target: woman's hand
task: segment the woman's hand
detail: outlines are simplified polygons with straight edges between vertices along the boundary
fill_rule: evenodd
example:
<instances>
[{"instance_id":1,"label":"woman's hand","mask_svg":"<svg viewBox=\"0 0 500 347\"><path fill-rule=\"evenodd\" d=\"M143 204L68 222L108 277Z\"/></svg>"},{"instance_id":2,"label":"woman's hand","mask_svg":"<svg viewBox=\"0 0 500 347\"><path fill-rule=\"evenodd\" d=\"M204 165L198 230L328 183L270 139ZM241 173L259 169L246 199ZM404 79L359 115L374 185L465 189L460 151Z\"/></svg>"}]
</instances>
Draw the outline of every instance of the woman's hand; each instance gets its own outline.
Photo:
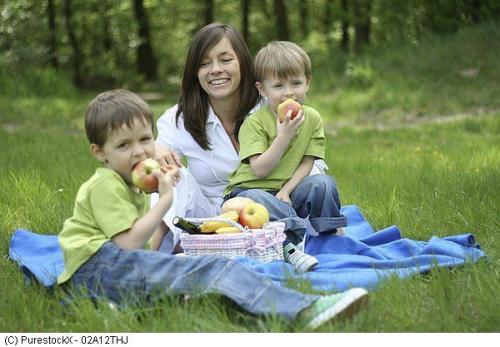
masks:
<instances>
[{"instance_id":1,"label":"woman's hand","mask_svg":"<svg viewBox=\"0 0 500 347\"><path fill-rule=\"evenodd\" d=\"M157 143L155 145L155 154L156 152L155 158L160 164L163 167L167 165L168 164L176 166L180 168L182 165L179 155L173 150L165 146L164 146Z\"/></svg>"},{"instance_id":2,"label":"woman's hand","mask_svg":"<svg viewBox=\"0 0 500 347\"><path fill-rule=\"evenodd\" d=\"M291 119L292 110L289 110L284 118L283 122L279 122L279 117L277 117L277 136L286 139L289 143L293 138L297 134L298 130L305 120L303 110L300 110L295 118Z\"/></svg>"}]
</instances>

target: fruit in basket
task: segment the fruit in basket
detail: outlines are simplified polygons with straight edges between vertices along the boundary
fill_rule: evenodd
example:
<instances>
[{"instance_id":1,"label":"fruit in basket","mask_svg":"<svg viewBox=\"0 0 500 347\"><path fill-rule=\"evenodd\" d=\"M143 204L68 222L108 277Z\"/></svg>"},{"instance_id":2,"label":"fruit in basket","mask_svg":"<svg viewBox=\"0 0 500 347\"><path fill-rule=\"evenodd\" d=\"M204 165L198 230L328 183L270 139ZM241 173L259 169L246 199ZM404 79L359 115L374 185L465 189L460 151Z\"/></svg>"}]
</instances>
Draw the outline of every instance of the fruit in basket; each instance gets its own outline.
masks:
<instances>
[{"instance_id":1,"label":"fruit in basket","mask_svg":"<svg viewBox=\"0 0 500 347\"><path fill-rule=\"evenodd\" d=\"M239 213L240 213L241 209L248 203L255 202L251 199L246 197L238 197L238 196L227 200L222 206L221 211L224 213L231 211L235 211Z\"/></svg>"},{"instance_id":2,"label":"fruit in basket","mask_svg":"<svg viewBox=\"0 0 500 347\"><path fill-rule=\"evenodd\" d=\"M302 105L298 102L292 99L287 99L283 101L283 102L279 104L277 108L277 112L280 123L282 123L284 120L289 110L293 111L291 113L290 120L294 119L298 114L301 109L302 111Z\"/></svg>"},{"instance_id":3,"label":"fruit in basket","mask_svg":"<svg viewBox=\"0 0 500 347\"><path fill-rule=\"evenodd\" d=\"M241 232L239 228L231 226L229 227L223 227L219 228L216 230L215 231L216 234L228 234L237 233Z\"/></svg>"},{"instance_id":4,"label":"fruit in basket","mask_svg":"<svg viewBox=\"0 0 500 347\"><path fill-rule=\"evenodd\" d=\"M143 191L147 193L152 193L157 191L158 183L158 179L152 174L154 170L155 171L160 170L160 165L155 159L149 158L144 160L137 163L133 168L131 176L133 185L137 187Z\"/></svg>"},{"instance_id":5,"label":"fruit in basket","mask_svg":"<svg viewBox=\"0 0 500 347\"><path fill-rule=\"evenodd\" d=\"M216 231L218 229L224 227L228 227L232 226L232 225L226 222L207 221L207 222L202 223L199 228L202 234L203 233L212 233ZM217 216L214 218L226 218L231 220L235 222L238 222L239 216L237 212L235 211L230 211Z\"/></svg>"},{"instance_id":6,"label":"fruit in basket","mask_svg":"<svg viewBox=\"0 0 500 347\"><path fill-rule=\"evenodd\" d=\"M251 229L261 229L265 223L269 222L269 214L265 206L256 202L252 202L245 205L241 210L239 216L239 223L242 225L247 227Z\"/></svg>"}]
</instances>

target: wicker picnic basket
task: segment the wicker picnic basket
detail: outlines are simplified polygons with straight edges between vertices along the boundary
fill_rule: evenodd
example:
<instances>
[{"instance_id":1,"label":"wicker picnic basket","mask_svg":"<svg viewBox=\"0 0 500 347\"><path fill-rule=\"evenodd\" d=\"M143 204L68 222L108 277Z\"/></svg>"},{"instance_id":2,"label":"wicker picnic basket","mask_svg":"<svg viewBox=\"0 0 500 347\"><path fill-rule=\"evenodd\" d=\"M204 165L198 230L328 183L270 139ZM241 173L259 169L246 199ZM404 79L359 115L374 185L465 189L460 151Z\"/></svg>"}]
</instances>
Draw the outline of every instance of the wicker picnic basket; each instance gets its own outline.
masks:
<instances>
[{"instance_id":1,"label":"wicker picnic basket","mask_svg":"<svg viewBox=\"0 0 500 347\"><path fill-rule=\"evenodd\" d=\"M205 255L219 255L231 258L239 256L246 256L262 262L269 262L275 260L283 259L283 241L285 240L284 227L284 223L280 222L269 222L264 225L262 229L250 229L240 233L226 234L210 234L206 235L198 234L190 234L184 231L180 235L181 245L186 255L196 256Z\"/></svg>"}]
</instances>

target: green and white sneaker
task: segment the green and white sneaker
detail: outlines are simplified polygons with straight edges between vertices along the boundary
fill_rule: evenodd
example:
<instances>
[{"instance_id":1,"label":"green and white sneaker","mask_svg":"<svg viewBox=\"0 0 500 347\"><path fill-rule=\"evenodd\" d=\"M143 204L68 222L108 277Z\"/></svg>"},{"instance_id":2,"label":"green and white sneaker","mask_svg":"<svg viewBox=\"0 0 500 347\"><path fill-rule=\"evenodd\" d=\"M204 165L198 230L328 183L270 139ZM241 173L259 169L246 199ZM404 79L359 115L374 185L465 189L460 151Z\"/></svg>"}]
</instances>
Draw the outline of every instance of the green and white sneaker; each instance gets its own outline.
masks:
<instances>
[{"instance_id":1,"label":"green and white sneaker","mask_svg":"<svg viewBox=\"0 0 500 347\"><path fill-rule=\"evenodd\" d=\"M310 255L306 254L301 251L297 249L298 248L289 242L283 249L284 257L285 262L292 264L294 267L295 272L300 273L304 273L310 271L318 264L318 260L314 257Z\"/></svg>"},{"instance_id":2,"label":"green and white sneaker","mask_svg":"<svg viewBox=\"0 0 500 347\"><path fill-rule=\"evenodd\" d=\"M353 288L340 293L322 297L316 301L310 306L298 314L298 320L303 323L306 329L313 330L335 317L345 319L352 317L367 300L368 298L368 292L363 288Z\"/></svg>"}]
</instances>

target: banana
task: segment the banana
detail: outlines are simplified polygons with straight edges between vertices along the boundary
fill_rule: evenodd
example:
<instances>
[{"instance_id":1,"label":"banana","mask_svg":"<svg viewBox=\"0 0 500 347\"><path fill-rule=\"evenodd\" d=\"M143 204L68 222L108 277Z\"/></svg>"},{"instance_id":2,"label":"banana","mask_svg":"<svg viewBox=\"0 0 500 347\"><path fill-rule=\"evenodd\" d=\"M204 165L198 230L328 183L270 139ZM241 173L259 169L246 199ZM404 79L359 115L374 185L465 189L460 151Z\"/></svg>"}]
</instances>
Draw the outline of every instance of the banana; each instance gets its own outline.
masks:
<instances>
[{"instance_id":1,"label":"banana","mask_svg":"<svg viewBox=\"0 0 500 347\"><path fill-rule=\"evenodd\" d=\"M205 222L201 224L199 228L200 228L201 233L210 233L214 232L218 229L224 227L228 227L233 226L230 224L225 222L221 222L209 221L210 222ZM216 216L216 218L226 218L236 222L238 221L239 217L238 213L235 211L230 211L223 214Z\"/></svg>"},{"instance_id":2,"label":"banana","mask_svg":"<svg viewBox=\"0 0 500 347\"><path fill-rule=\"evenodd\" d=\"M221 227L216 230L215 231L216 234L226 234L237 233L242 232L236 227L231 226L229 227Z\"/></svg>"}]
</instances>

